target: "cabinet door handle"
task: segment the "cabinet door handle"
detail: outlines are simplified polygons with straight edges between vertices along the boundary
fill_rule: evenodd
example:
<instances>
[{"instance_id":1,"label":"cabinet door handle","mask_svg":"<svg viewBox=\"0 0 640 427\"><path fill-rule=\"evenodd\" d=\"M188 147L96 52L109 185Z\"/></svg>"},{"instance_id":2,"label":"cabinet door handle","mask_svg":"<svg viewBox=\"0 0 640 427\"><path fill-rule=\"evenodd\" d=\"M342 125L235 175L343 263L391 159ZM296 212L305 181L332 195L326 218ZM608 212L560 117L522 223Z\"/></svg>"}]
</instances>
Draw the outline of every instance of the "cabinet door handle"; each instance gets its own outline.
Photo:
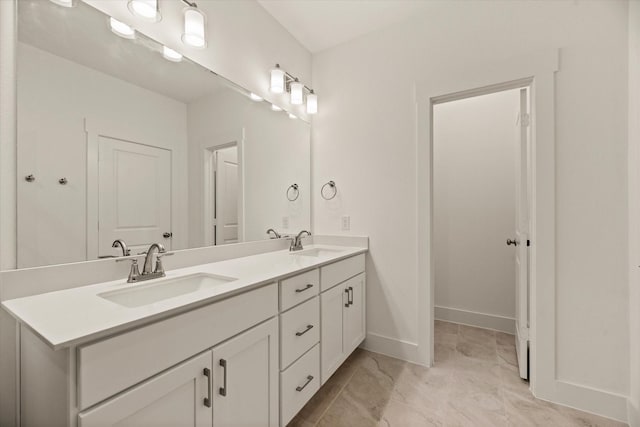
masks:
<instances>
[{"instance_id":1,"label":"cabinet door handle","mask_svg":"<svg viewBox=\"0 0 640 427\"><path fill-rule=\"evenodd\" d=\"M301 392L314 378L314 377L310 375L306 377L306 382L301 386L296 387L296 391Z\"/></svg>"},{"instance_id":2,"label":"cabinet door handle","mask_svg":"<svg viewBox=\"0 0 640 427\"><path fill-rule=\"evenodd\" d=\"M305 334L315 326L311 325L307 325L306 329L300 332L296 332L296 334L295 335L299 337Z\"/></svg>"},{"instance_id":3,"label":"cabinet door handle","mask_svg":"<svg viewBox=\"0 0 640 427\"><path fill-rule=\"evenodd\" d=\"M347 295L347 303L345 303L345 307L347 307L347 309L350 305L349 295L349 291L350 290L346 289L344 291Z\"/></svg>"},{"instance_id":4,"label":"cabinet door handle","mask_svg":"<svg viewBox=\"0 0 640 427\"><path fill-rule=\"evenodd\" d=\"M227 396L227 361L224 359L220 359L219 364L223 369L223 387L219 387L219 394L223 396Z\"/></svg>"},{"instance_id":5,"label":"cabinet door handle","mask_svg":"<svg viewBox=\"0 0 640 427\"><path fill-rule=\"evenodd\" d=\"M300 293L305 291L313 287L313 284L307 284L304 288L296 289L295 291L296 293Z\"/></svg>"},{"instance_id":6,"label":"cabinet door handle","mask_svg":"<svg viewBox=\"0 0 640 427\"><path fill-rule=\"evenodd\" d=\"M353 287L349 287L348 290L349 299L348 303L349 305L353 305Z\"/></svg>"},{"instance_id":7,"label":"cabinet door handle","mask_svg":"<svg viewBox=\"0 0 640 427\"><path fill-rule=\"evenodd\" d=\"M205 406L210 408L211 406L211 401L212 381L211 372L209 368L204 368L203 373L207 378L207 397L204 398L204 404Z\"/></svg>"}]
</instances>

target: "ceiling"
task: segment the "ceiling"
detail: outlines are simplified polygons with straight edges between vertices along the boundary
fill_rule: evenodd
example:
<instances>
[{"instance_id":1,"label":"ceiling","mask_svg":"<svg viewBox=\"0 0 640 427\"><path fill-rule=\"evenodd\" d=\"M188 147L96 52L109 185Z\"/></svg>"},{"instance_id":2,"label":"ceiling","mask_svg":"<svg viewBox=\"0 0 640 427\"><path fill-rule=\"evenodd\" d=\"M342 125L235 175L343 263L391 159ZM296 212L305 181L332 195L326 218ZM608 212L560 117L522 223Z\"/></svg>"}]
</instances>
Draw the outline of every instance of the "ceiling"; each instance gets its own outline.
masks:
<instances>
[{"instance_id":1,"label":"ceiling","mask_svg":"<svg viewBox=\"0 0 640 427\"><path fill-rule=\"evenodd\" d=\"M265 9L282 25L304 46L313 54L351 40L360 36L427 13L430 1L426 0L256 0Z\"/></svg>"}]
</instances>

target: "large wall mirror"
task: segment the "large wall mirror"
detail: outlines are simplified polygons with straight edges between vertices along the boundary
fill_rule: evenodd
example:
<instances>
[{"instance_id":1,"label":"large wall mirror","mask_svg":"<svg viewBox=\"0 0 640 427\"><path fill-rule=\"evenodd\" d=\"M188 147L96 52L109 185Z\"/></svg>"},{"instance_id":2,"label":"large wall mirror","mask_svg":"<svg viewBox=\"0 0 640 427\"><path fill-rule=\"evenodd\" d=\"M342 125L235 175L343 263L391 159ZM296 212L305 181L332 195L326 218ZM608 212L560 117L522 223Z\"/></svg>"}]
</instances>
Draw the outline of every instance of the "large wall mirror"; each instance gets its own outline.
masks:
<instances>
[{"instance_id":1,"label":"large wall mirror","mask_svg":"<svg viewBox=\"0 0 640 427\"><path fill-rule=\"evenodd\" d=\"M42 0L19 0L18 5L18 31L17 268L83 261L123 255L121 249L112 247L114 240L124 239L132 253L140 252L156 241L171 250L266 239L269 227L285 234L310 228L310 124L271 109L269 103L252 101L248 92L185 58L165 58L162 46L138 33L134 39L121 38L110 30L109 17L79 0L72 9Z\"/></svg>"}]
</instances>

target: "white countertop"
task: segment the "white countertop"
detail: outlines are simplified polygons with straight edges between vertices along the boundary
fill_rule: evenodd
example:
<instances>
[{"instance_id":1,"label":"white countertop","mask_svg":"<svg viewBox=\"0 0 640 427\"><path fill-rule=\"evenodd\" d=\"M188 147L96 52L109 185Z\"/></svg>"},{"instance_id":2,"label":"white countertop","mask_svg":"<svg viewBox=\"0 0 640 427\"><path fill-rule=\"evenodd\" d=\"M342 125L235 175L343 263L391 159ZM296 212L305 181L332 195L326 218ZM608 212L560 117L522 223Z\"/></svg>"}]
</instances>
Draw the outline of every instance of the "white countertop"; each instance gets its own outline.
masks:
<instances>
[{"instance_id":1,"label":"white countertop","mask_svg":"<svg viewBox=\"0 0 640 427\"><path fill-rule=\"evenodd\" d=\"M51 347L56 350L84 343L189 310L275 281L285 276L291 275L358 254L366 252L367 248L323 245L309 245L304 249L330 249L338 252L319 256L300 256L286 250L266 253L223 261L167 271L166 277L133 284L126 283L126 277L120 280L101 283L4 301L1 305L19 321L39 336ZM196 273L203 273L234 278L238 280L221 284L212 289L200 290L139 307L124 307L97 295L105 292L136 287L173 279Z\"/></svg>"}]
</instances>

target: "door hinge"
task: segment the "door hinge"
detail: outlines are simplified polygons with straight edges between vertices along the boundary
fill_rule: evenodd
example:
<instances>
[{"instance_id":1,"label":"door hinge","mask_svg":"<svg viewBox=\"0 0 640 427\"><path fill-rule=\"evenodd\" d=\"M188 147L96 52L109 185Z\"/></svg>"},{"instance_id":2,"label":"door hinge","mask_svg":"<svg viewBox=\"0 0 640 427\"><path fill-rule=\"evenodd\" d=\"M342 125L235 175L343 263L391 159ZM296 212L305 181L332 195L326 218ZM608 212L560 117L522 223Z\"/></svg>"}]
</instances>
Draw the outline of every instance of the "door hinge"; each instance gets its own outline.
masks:
<instances>
[{"instance_id":1,"label":"door hinge","mask_svg":"<svg viewBox=\"0 0 640 427\"><path fill-rule=\"evenodd\" d=\"M214 218L212 222L212 224L214 227L217 226L217 218Z\"/></svg>"},{"instance_id":2,"label":"door hinge","mask_svg":"<svg viewBox=\"0 0 640 427\"><path fill-rule=\"evenodd\" d=\"M530 247L530 241L531 240L527 239L526 244L527 247Z\"/></svg>"},{"instance_id":3,"label":"door hinge","mask_svg":"<svg viewBox=\"0 0 640 427\"><path fill-rule=\"evenodd\" d=\"M526 113L523 113L521 117L521 126L526 127L528 127L530 124L530 114Z\"/></svg>"}]
</instances>

